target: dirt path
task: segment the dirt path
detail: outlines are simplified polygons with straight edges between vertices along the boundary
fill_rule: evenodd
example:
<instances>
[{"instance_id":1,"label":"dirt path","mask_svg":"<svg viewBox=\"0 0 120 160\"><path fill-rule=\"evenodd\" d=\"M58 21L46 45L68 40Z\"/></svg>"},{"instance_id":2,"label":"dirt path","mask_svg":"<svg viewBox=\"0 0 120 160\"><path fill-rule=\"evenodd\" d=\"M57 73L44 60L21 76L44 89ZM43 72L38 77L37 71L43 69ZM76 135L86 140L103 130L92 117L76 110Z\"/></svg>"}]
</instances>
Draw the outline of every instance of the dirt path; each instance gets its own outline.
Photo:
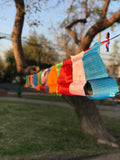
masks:
<instances>
[{"instance_id":1,"label":"dirt path","mask_svg":"<svg viewBox=\"0 0 120 160\"><path fill-rule=\"evenodd\" d=\"M106 154L95 157L90 158L87 160L120 160L120 151L118 151L118 152Z\"/></svg>"},{"instance_id":2,"label":"dirt path","mask_svg":"<svg viewBox=\"0 0 120 160\"><path fill-rule=\"evenodd\" d=\"M52 101L40 100L30 99L24 98L10 97L0 97L0 101L13 101L24 102L29 103L42 104L47 104L56 105L62 107L68 107L70 108L73 107L68 104L64 102L60 102L54 101L56 102Z\"/></svg>"},{"instance_id":3,"label":"dirt path","mask_svg":"<svg viewBox=\"0 0 120 160\"><path fill-rule=\"evenodd\" d=\"M56 105L60 107L64 107L71 108L73 107L69 104L65 102L60 102L54 101L56 102L52 101L41 100L29 99L25 98L9 97L0 97L0 101L16 101L29 103L42 104L47 104ZM116 107L108 106L104 106L102 105L98 107L99 110L101 115L107 116L112 118L116 118L120 119L120 107L114 106Z\"/></svg>"},{"instance_id":4,"label":"dirt path","mask_svg":"<svg viewBox=\"0 0 120 160\"><path fill-rule=\"evenodd\" d=\"M112 107L114 106L101 106L97 108L99 109L101 115L109 117L114 118L120 119L120 105L119 107L117 106Z\"/></svg>"}]
</instances>

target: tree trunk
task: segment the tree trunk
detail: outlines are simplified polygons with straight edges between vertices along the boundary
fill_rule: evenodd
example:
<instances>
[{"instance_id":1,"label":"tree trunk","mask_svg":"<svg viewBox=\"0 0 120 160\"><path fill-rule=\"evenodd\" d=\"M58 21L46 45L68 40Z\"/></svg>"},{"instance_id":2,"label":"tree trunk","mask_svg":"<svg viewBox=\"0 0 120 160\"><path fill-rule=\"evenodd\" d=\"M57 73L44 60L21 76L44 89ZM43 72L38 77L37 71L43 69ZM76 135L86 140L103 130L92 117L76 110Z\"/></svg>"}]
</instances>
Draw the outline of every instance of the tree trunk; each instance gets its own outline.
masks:
<instances>
[{"instance_id":1,"label":"tree trunk","mask_svg":"<svg viewBox=\"0 0 120 160\"><path fill-rule=\"evenodd\" d=\"M23 51L21 41L22 27L23 29L24 15L25 14L24 7L24 1L22 0L15 0L16 10L16 14L15 21L12 34L11 35L13 50L16 62L17 70L18 72L22 72L24 67L25 68L26 68L26 64Z\"/></svg>"},{"instance_id":2,"label":"tree trunk","mask_svg":"<svg viewBox=\"0 0 120 160\"><path fill-rule=\"evenodd\" d=\"M37 66L27 66L24 56L24 54L21 41L21 36L23 27L24 19L25 11L24 4L24 0L15 0L16 9L16 13L14 25L13 30L11 35L13 50L16 63L17 71L23 74L31 74L36 73L41 69Z\"/></svg>"},{"instance_id":3,"label":"tree trunk","mask_svg":"<svg viewBox=\"0 0 120 160\"><path fill-rule=\"evenodd\" d=\"M93 100L88 99L87 97L79 96L70 96L64 95L66 96L63 96L67 102L71 104L75 109L76 113L79 118L80 122L80 127L82 132L86 134L89 134L97 138L98 143L105 144L115 147L117 147L117 144L115 143L115 139L109 134L105 128L102 120L98 110L96 106L96 105ZM92 31L91 33L90 29L79 45L78 49L77 49L76 53L78 53L88 48L93 38L99 31L99 28L96 27L98 30Z\"/></svg>"},{"instance_id":4,"label":"tree trunk","mask_svg":"<svg viewBox=\"0 0 120 160\"><path fill-rule=\"evenodd\" d=\"M117 147L117 144L115 143L115 139L109 134L105 128L102 120L98 110L94 101L93 100L89 100L87 97L79 96L70 96L64 95L66 96L63 96L67 102L71 104L73 106L80 121L80 126L81 132L86 133L84 134L89 134L97 138L97 142L101 144L106 144L115 147Z\"/></svg>"}]
</instances>

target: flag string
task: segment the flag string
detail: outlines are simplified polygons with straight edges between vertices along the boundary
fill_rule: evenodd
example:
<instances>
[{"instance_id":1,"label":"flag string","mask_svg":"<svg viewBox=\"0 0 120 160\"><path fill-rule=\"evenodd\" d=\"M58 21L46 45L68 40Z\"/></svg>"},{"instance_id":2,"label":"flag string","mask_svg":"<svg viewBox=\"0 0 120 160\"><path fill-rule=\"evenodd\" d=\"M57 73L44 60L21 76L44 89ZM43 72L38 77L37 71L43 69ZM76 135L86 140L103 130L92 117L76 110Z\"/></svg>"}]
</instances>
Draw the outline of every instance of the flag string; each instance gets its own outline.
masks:
<instances>
[{"instance_id":1,"label":"flag string","mask_svg":"<svg viewBox=\"0 0 120 160\"><path fill-rule=\"evenodd\" d=\"M101 44L103 44L116 38L120 36L120 34L117 35L109 39L102 41L101 40ZM90 48L89 48L83 51L86 52L92 48L91 46Z\"/></svg>"}]
</instances>

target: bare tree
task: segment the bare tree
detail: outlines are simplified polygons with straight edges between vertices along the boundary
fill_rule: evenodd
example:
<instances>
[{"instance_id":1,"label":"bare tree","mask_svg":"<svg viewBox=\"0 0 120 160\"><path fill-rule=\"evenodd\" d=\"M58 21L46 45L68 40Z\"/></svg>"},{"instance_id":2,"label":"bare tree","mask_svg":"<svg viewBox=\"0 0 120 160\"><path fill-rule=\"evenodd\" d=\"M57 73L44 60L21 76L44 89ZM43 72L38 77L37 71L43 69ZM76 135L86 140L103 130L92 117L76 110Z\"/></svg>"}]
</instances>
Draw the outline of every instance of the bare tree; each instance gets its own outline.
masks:
<instances>
[{"instance_id":1,"label":"bare tree","mask_svg":"<svg viewBox=\"0 0 120 160\"><path fill-rule=\"evenodd\" d=\"M119 10L114 13L108 18L107 17L108 8L111 0L107 0L103 1L103 5L102 8L98 8L98 6L96 6L97 12L94 12L94 9L91 7L95 7L95 2L94 0L90 1L86 0L82 1L73 0L69 9L69 10L75 6L75 2L78 6L78 2L81 5L84 12L84 14L82 14L81 18L75 18L75 14L73 14L70 18L70 14L74 13L72 12L68 12L68 16L66 20L66 27L65 25L66 30L72 37L74 41L78 46L77 51L76 49L76 54L82 51L83 50L88 49L94 37L100 32L111 26L116 22L120 23L120 10ZM86 134L90 134L96 137L97 137L98 143L108 144L109 145L116 146L115 141L115 140L106 130L101 119L97 108L95 103L87 98L88 97L72 96L64 96L66 100L74 106L77 114L80 120L80 123L81 131L85 133ZM88 25L88 21L92 20L91 19L90 15L94 15L97 19L84 34L85 35L81 36L80 35L75 28L76 27L80 24L84 25L84 26ZM99 0L98 5L100 5Z\"/></svg>"},{"instance_id":2,"label":"bare tree","mask_svg":"<svg viewBox=\"0 0 120 160\"><path fill-rule=\"evenodd\" d=\"M74 43L73 42L71 38L68 34L62 34L64 33L59 34L61 33L58 34L58 32L55 32L55 36L57 45L60 49L61 51L65 52L65 57L66 59L70 58L71 55L75 55L76 48L76 44Z\"/></svg>"},{"instance_id":3,"label":"bare tree","mask_svg":"<svg viewBox=\"0 0 120 160\"><path fill-rule=\"evenodd\" d=\"M120 23L120 10L119 10L114 13L108 18L107 17L107 13L110 2L110 0L98 1L97 2L98 6L96 6L95 0L73 0L68 10L68 16L65 22L65 26L66 30L72 37L74 41L78 46L77 51L76 49L76 54L83 50L88 49L93 39L96 35L98 33L104 30L112 25L116 22ZM98 111L94 102L94 101L90 100L86 97L78 96L64 96L65 99L71 104L72 104L80 120L80 123L81 131L86 134L90 134L96 137L98 141L98 143L107 144L116 147L115 139L107 132L104 126ZM13 0L15 1L16 9L16 14L14 26L13 31L11 35L12 39L14 53L16 61L18 71L21 72L25 71L25 69L27 65L24 59L24 56L21 43L21 35L23 26L25 11L24 0ZM94 21L94 22L86 32L85 33L83 29L76 28L79 24L82 26L86 25L87 27L87 22L92 20L93 16L97 16L97 20ZM78 17L78 15L75 11L73 15L72 9L76 6L77 8L79 3L81 8L80 12L81 17ZM35 67L30 70L30 74L38 71ZM99 4L103 4L100 9ZM80 33L80 32L82 32L82 37ZM89 16L92 15L92 18Z\"/></svg>"}]
</instances>

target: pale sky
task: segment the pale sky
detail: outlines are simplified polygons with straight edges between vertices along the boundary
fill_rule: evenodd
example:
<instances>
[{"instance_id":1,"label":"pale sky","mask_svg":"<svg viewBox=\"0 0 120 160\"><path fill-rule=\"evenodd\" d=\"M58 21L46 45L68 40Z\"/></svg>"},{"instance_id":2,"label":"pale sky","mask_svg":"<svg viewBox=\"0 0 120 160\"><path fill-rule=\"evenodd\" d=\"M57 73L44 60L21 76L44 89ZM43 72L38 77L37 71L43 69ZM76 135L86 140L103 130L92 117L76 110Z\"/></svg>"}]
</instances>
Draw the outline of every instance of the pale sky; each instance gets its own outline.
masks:
<instances>
[{"instance_id":1,"label":"pale sky","mask_svg":"<svg viewBox=\"0 0 120 160\"><path fill-rule=\"evenodd\" d=\"M43 25L41 25L38 27L34 27L30 28L26 22L26 18L25 21L23 29L22 36L27 38L31 31L35 29L38 34L45 34L46 37L51 40L55 43L54 35L50 32L48 28L51 26L51 21L56 28L58 27L58 23L64 18L65 14L63 8L66 8L68 2L69 4L70 2L71 1L67 1L66 4L63 4L59 6L59 8L57 7L53 9L48 9L46 12L45 10L41 13L40 13L42 21L43 21ZM0 10L0 33L5 33L9 35L11 34L13 27L16 10L15 7L13 0L12 0L6 5L4 5L4 0L1 0L0 5L2 6ZM0 39L0 55L4 56L3 55L3 52L11 47L12 47L11 41L4 39ZM120 24L115 28L113 32L109 29L108 29L101 33L101 41L105 40L106 38L106 33L109 32L110 32L111 37L113 37L118 34L120 34ZM102 54L101 54L104 58L105 60L109 58L109 54L107 53L106 52L105 46L102 46L101 49ZM112 44L114 43L114 39L110 44L110 52L112 49ZM96 37L93 41L94 44L97 40L97 38ZM50 0L50 4L51 2L56 2L52 0ZM120 37L119 38L120 40ZM117 39L118 41L118 38Z\"/></svg>"},{"instance_id":2,"label":"pale sky","mask_svg":"<svg viewBox=\"0 0 120 160\"><path fill-rule=\"evenodd\" d=\"M26 22L26 16L25 19L24 25L22 33L22 37L24 37L28 38L29 34L34 30L39 34L45 34L45 38L46 37L51 40L54 41L54 37L51 32L50 32L48 28L51 26L51 21L53 25L57 26L57 23L61 21L62 20L64 15L63 15L61 10L61 15L58 11L59 9L60 8L64 6L59 6L59 8L57 8L54 9L54 13L52 9L48 9L46 12L45 10L40 13L40 17L42 22L42 25L40 25L37 27L29 27L29 26ZM9 3L7 4L9 5L4 5L3 0L0 3L1 7L0 12L0 33L4 33L10 35L12 32L13 27L14 23L15 13L16 15L16 9L13 0ZM3 52L11 47L12 47L11 41L4 39L0 39L0 55L3 55Z\"/></svg>"}]
</instances>

